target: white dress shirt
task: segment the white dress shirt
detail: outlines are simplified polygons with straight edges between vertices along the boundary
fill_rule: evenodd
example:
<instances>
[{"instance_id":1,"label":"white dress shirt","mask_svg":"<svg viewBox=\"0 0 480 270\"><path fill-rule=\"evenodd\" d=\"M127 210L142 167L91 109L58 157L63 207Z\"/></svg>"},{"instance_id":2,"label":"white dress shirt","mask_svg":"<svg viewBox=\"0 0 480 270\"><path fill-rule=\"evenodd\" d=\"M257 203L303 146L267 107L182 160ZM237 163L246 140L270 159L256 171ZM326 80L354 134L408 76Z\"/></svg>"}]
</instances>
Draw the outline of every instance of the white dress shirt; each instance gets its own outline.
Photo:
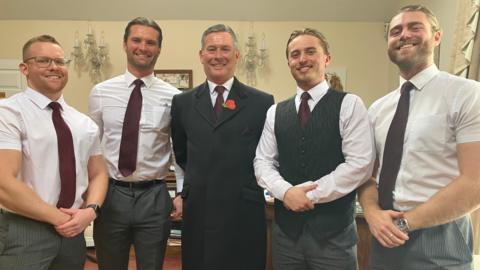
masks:
<instances>
[{"instance_id":1,"label":"white dress shirt","mask_svg":"<svg viewBox=\"0 0 480 270\"><path fill-rule=\"evenodd\" d=\"M218 95L218 93L214 90L217 85L218 87L218 84L216 84L208 80L207 81L209 88L213 107L214 106L216 102L216 99ZM232 78L226 81L222 86L224 86L225 90L223 94L223 100L226 101L232 87L234 80L233 76Z\"/></svg>"},{"instance_id":2,"label":"white dress shirt","mask_svg":"<svg viewBox=\"0 0 480 270\"><path fill-rule=\"evenodd\" d=\"M61 184L59 169L57 137L52 120L52 110L48 105L52 100L28 87L25 91L6 99L0 100L0 149L10 149L22 151L22 164L20 173L17 177L36 192L42 200L51 205L56 205L60 194ZM72 208L79 208L83 202L82 196L87 189L89 180L87 167L90 156L101 155L101 151L98 127L89 117L79 112L64 102L63 95L58 101L62 107L61 113L64 120L70 128L72 134L74 147L76 168L76 189L75 200Z\"/></svg>"},{"instance_id":3,"label":"white dress shirt","mask_svg":"<svg viewBox=\"0 0 480 270\"><path fill-rule=\"evenodd\" d=\"M143 99L140 123L136 169L132 175L126 177L121 174L118 168L118 161L124 118L129 99L134 87L133 83L137 78L127 71L126 73L95 85L92 90L89 100L89 110L91 118L97 123L101 131L102 141L105 149L104 153L110 177L124 181L136 181L162 179L166 177L173 159L170 140L171 102L174 95L180 93L180 91L152 74L141 79L144 83L141 89ZM181 191L183 184L183 172L179 166L175 166L177 191Z\"/></svg>"},{"instance_id":4,"label":"white dress shirt","mask_svg":"<svg viewBox=\"0 0 480 270\"><path fill-rule=\"evenodd\" d=\"M367 180L371 175L375 156L372 131L368 121L367 110L359 97L352 94L346 94L341 105L339 124L339 131L342 138L342 151L346 161L338 165L335 170L315 181L306 181L300 185L317 184L317 188L307 193L307 197L314 203L324 203L338 199L350 193ZM274 128L276 105L273 105L268 111L264 129L258 145L254 162L255 173L260 186L266 189L276 198L282 200L285 193L292 185L281 176L278 169L278 151ZM312 98L308 102L311 112L319 101L327 92L329 85L324 81L308 91ZM295 99L295 104L297 112L300 104L300 96L304 91L297 87L297 93Z\"/></svg>"},{"instance_id":5,"label":"white dress shirt","mask_svg":"<svg viewBox=\"0 0 480 270\"><path fill-rule=\"evenodd\" d=\"M459 175L456 145L480 140L480 83L451 75L445 72L440 72L435 65L431 66L414 76L410 81L416 88L411 92L409 116L405 132L403 155L394 190L394 208L403 211L407 211L424 202ZM369 116L374 130L376 147L381 170L385 140L391 122L400 96L400 87L375 102L369 110ZM400 77L400 86L406 81Z\"/></svg>"}]
</instances>

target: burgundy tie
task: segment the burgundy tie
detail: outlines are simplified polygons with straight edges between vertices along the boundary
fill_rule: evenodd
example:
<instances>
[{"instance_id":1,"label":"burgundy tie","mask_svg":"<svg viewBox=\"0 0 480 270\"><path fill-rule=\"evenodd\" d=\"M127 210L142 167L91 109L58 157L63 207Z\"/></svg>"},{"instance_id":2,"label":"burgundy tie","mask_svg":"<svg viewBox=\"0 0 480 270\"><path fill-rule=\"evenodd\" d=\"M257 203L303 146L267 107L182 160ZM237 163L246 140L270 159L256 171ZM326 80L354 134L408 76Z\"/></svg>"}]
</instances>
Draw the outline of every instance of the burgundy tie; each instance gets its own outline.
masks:
<instances>
[{"instance_id":1,"label":"burgundy tie","mask_svg":"<svg viewBox=\"0 0 480 270\"><path fill-rule=\"evenodd\" d=\"M68 126L63 119L60 111L62 108L58 102L51 102L48 106L53 110L52 115L52 119L57 136L59 167L61 182L61 189L58 202L57 203L57 207L70 208L73 204L75 200L76 186L76 172L75 157L72 134Z\"/></svg>"},{"instance_id":2,"label":"burgundy tie","mask_svg":"<svg viewBox=\"0 0 480 270\"><path fill-rule=\"evenodd\" d=\"M380 173L378 194L379 196L379 201L381 208L386 210L393 209L393 192L396 180L399 170L403 152L404 136L409 112L410 92L415 87L411 82L407 81L401 86L401 95L398 103L397 108L389 128L386 139L383 156L382 168Z\"/></svg>"},{"instance_id":3,"label":"burgundy tie","mask_svg":"<svg viewBox=\"0 0 480 270\"><path fill-rule=\"evenodd\" d=\"M143 85L143 81L137 78L133 83L135 86L130 96L125 115L123 125L121 141L120 146L118 166L120 172L124 177L131 175L136 169L139 131L139 124L141 115L142 99L141 86Z\"/></svg>"},{"instance_id":4,"label":"burgundy tie","mask_svg":"<svg viewBox=\"0 0 480 270\"><path fill-rule=\"evenodd\" d=\"M303 92L301 96L301 101L298 112L298 119L300 123L302 129L310 116L310 109L308 105L308 101L311 97L309 93L307 92Z\"/></svg>"},{"instance_id":5,"label":"burgundy tie","mask_svg":"<svg viewBox=\"0 0 480 270\"><path fill-rule=\"evenodd\" d=\"M215 104L213 109L215 114L216 120L218 120L223 109L222 106L223 108L224 101L223 94L225 90L225 87L221 85L219 85L214 88L215 89L213 90L217 92L217 96Z\"/></svg>"}]
</instances>

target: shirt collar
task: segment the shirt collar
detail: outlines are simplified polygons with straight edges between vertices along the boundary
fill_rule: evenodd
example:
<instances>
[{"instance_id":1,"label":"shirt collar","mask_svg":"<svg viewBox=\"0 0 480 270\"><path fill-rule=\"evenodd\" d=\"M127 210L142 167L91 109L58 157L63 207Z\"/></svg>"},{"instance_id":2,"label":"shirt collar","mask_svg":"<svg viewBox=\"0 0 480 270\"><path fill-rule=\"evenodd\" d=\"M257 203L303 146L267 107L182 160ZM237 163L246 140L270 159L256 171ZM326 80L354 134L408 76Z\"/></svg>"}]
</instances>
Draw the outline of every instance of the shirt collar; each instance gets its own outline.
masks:
<instances>
[{"instance_id":1,"label":"shirt collar","mask_svg":"<svg viewBox=\"0 0 480 270\"><path fill-rule=\"evenodd\" d=\"M152 72L151 74L141 78L138 79L141 79L143 81L146 88L150 88L152 85L154 81L154 75ZM136 77L127 70L125 73L125 81L128 87L132 86L134 81L139 78Z\"/></svg>"},{"instance_id":2,"label":"shirt collar","mask_svg":"<svg viewBox=\"0 0 480 270\"><path fill-rule=\"evenodd\" d=\"M416 89L420 90L432 79L440 72L435 64L432 64L432 65L416 74L416 75L409 80L415 87ZM406 81L404 78L400 76L400 87Z\"/></svg>"},{"instance_id":3,"label":"shirt collar","mask_svg":"<svg viewBox=\"0 0 480 270\"><path fill-rule=\"evenodd\" d=\"M231 90L234 81L234 77L232 77L224 83L222 84L225 88L225 91L228 92ZM210 93L211 94L213 94L215 87L219 85L214 83L208 80L207 81L209 87Z\"/></svg>"},{"instance_id":4,"label":"shirt collar","mask_svg":"<svg viewBox=\"0 0 480 270\"><path fill-rule=\"evenodd\" d=\"M323 81L307 91L310 95L313 101L316 102L322 98L325 95L329 88L329 86L326 80L323 80ZM297 86L296 93L296 98L298 98L299 99L302 93L306 91L303 90Z\"/></svg>"},{"instance_id":5,"label":"shirt collar","mask_svg":"<svg viewBox=\"0 0 480 270\"><path fill-rule=\"evenodd\" d=\"M24 93L32 102L42 110L46 108L52 101L47 97L36 90L33 89L29 87L28 86ZM65 109L66 103L62 94L59 99L55 101L59 103L60 103L63 109Z\"/></svg>"}]
</instances>

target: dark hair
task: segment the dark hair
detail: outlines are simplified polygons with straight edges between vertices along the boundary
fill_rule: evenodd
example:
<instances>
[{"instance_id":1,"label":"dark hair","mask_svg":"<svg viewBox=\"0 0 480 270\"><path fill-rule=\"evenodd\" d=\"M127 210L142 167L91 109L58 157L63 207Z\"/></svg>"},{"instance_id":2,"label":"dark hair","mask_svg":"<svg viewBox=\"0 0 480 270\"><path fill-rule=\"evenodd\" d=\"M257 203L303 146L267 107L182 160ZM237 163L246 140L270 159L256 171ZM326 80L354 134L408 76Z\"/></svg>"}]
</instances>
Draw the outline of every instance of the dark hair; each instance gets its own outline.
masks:
<instances>
[{"instance_id":1,"label":"dark hair","mask_svg":"<svg viewBox=\"0 0 480 270\"><path fill-rule=\"evenodd\" d=\"M209 33L226 32L230 34L232 38L234 43L234 47L238 50L239 49L238 44L237 38L235 33L232 28L224 24L218 24L211 26L204 31L202 35L201 42L201 48L204 48L205 43L207 35L211 34Z\"/></svg>"},{"instance_id":2,"label":"dark hair","mask_svg":"<svg viewBox=\"0 0 480 270\"><path fill-rule=\"evenodd\" d=\"M409 5L402 7L395 16L396 16L401 13L406 12L417 12L415 11L421 12L425 14L431 26L432 30L432 32L436 32L441 31L440 25L438 20L432 11L428 8L422 5Z\"/></svg>"},{"instance_id":3,"label":"dark hair","mask_svg":"<svg viewBox=\"0 0 480 270\"><path fill-rule=\"evenodd\" d=\"M22 49L22 55L24 61L27 57L27 55L33 43L40 42L52 43L57 45L61 47L60 43L53 37L45 34L46 35L42 35L34 37L28 40L24 45Z\"/></svg>"},{"instance_id":4,"label":"dark hair","mask_svg":"<svg viewBox=\"0 0 480 270\"><path fill-rule=\"evenodd\" d=\"M287 42L286 49L286 56L288 60L288 47L292 40L299 36L304 35L308 35L316 37L320 42L320 44L326 55L330 55L329 49L329 45L326 38L322 33L315 29L310 28L306 28L302 30L296 30L292 32Z\"/></svg>"},{"instance_id":5,"label":"dark hair","mask_svg":"<svg viewBox=\"0 0 480 270\"><path fill-rule=\"evenodd\" d=\"M124 36L124 42L126 43L130 34L130 28L135 25L139 25L151 27L157 31L158 33L158 44L160 48L162 43L163 38L162 31L158 24L153 20L145 17L137 17L129 22L126 27L125 29Z\"/></svg>"}]
</instances>

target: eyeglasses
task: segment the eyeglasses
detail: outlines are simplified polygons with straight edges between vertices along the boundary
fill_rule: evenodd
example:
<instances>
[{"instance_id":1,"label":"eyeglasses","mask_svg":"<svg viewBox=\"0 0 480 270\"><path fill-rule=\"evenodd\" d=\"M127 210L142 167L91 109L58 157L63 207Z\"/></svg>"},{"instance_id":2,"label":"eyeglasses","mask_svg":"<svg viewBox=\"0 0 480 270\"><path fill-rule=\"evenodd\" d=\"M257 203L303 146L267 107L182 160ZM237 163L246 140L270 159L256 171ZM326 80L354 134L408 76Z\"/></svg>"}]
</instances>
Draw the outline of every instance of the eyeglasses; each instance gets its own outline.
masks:
<instances>
[{"instance_id":1,"label":"eyeglasses","mask_svg":"<svg viewBox=\"0 0 480 270\"><path fill-rule=\"evenodd\" d=\"M24 60L23 62L25 63L28 61L33 59L37 65L37 66L41 68L45 68L49 67L52 63L52 62L56 64L55 65L59 67L63 67L67 66L70 62L71 60L64 58L57 58L53 59L48 57L40 56L34 56L36 57L31 57Z\"/></svg>"}]
</instances>

